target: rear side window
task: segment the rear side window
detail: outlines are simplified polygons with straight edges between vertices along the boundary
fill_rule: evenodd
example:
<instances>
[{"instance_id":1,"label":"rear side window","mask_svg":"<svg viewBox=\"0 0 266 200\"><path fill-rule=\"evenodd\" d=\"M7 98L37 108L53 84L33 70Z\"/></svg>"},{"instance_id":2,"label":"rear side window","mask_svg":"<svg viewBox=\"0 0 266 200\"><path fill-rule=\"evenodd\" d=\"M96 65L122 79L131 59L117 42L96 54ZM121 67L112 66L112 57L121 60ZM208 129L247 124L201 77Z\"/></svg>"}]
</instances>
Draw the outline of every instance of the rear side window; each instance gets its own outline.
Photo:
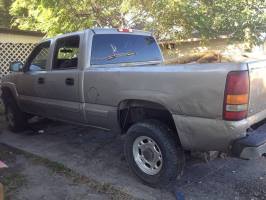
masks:
<instances>
[{"instance_id":1,"label":"rear side window","mask_svg":"<svg viewBox=\"0 0 266 200\"><path fill-rule=\"evenodd\" d=\"M78 64L79 44L79 36L68 36L70 37L62 38L61 38L56 41L54 58L53 65L53 69L70 69L77 68Z\"/></svg>"},{"instance_id":2,"label":"rear side window","mask_svg":"<svg viewBox=\"0 0 266 200\"><path fill-rule=\"evenodd\" d=\"M91 65L101 65L110 64L125 63L140 62L155 61L159 61L162 59L160 51L158 46L155 40L152 36L134 35L126 34L96 34L93 38L92 46L91 61Z\"/></svg>"}]
</instances>

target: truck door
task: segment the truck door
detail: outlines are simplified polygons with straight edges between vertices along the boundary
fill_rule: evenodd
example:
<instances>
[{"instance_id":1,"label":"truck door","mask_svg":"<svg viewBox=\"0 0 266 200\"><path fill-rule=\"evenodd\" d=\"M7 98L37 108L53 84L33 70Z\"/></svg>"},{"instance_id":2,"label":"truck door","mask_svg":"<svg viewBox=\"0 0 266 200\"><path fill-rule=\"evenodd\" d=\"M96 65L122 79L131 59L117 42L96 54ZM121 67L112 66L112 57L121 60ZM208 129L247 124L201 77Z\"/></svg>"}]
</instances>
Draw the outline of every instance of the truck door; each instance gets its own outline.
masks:
<instances>
[{"instance_id":1,"label":"truck door","mask_svg":"<svg viewBox=\"0 0 266 200\"><path fill-rule=\"evenodd\" d=\"M57 118L63 120L80 122L84 120L84 116L81 111L81 93L78 89L82 88L80 78L83 70L79 70L80 56L80 39L81 35L73 35L59 38L55 41L52 64L51 70L47 72L45 90L47 91L46 96L46 108L47 112L51 118Z\"/></svg>"},{"instance_id":2,"label":"truck door","mask_svg":"<svg viewBox=\"0 0 266 200\"><path fill-rule=\"evenodd\" d=\"M41 105L40 97L45 90L44 89L49 57L50 41L45 42L41 43L37 46L34 49L28 58L23 68L24 73L19 74L17 80L17 89L19 96L19 101L21 105L22 110L32 113L37 114L44 114L45 111Z\"/></svg>"}]
</instances>

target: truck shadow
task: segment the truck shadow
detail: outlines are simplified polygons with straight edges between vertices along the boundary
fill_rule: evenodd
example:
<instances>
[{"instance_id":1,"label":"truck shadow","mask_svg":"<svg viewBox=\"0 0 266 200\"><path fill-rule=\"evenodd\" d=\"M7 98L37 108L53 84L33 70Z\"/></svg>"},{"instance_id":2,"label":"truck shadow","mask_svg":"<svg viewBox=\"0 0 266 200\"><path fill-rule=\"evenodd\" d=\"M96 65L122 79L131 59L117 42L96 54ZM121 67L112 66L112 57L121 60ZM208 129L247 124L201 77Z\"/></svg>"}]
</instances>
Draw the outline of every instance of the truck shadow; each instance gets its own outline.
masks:
<instances>
[{"instance_id":1,"label":"truck shadow","mask_svg":"<svg viewBox=\"0 0 266 200\"><path fill-rule=\"evenodd\" d=\"M249 199L255 197L258 199L266 198L266 159L261 158L255 161L247 161L231 158L221 158L213 160L207 163L200 159L192 157L188 157L183 176L179 179L175 181L169 186L159 189L155 189L141 183L141 181L132 174L125 160L123 153L123 136L117 133L76 126L44 119L34 121L30 126L30 129L20 134L20 137L12 140L14 146L16 142L25 150L36 153L46 158L59 162L81 174L99 181L111 184L123 190L133 194L133 196L145 199L174 199L176 191L182 193L189 199L235 199L235 197L239 199ZM22 140L21 135L25 136Z\"/></svg>"}]
</instances>

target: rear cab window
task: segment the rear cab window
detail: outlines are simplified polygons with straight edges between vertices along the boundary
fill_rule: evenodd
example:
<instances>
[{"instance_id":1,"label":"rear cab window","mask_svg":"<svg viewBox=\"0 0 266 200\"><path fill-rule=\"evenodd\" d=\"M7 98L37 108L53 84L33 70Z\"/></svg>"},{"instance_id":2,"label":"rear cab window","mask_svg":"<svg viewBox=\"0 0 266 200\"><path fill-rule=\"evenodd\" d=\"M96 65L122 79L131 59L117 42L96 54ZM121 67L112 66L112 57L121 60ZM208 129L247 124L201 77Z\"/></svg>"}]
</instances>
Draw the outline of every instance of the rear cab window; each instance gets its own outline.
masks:
<instances>
[{"instance_id":1,"label":"rear cab window","mask_svg":"<svg viewBox=\"0 0 266 200\"><path fill-rule=\"evenodd\" d=\"M91 55L91 65L104 65L108 64L131 63L144 62L155 61L161 61L162 59L161 53L159 48L155 40L152 36L141 35L125 34L95 34L93 37Z\"/></svg>"},{"instance_id":2,"label":"rear cab window","mask_svg":"<svg viewBox=\"0 0 266 200\"><path fill-rule=\"evenodd\" d=\"M68 36L63 38L57 39L55 47L54 54L52 69L55 70L59 70L76 69L78 66L78 61L79 49L80 37L77 35L73 35L75 36Z\"/></svg>"}]
</instances>

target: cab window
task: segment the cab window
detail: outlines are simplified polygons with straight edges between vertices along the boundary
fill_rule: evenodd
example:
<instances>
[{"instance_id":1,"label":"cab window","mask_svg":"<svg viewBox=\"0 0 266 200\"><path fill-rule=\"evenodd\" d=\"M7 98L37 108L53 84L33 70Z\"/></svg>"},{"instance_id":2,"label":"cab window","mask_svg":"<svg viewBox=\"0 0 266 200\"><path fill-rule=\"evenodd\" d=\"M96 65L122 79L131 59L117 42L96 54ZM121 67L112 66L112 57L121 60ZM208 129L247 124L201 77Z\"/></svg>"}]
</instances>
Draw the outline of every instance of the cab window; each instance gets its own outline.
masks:
<instances>
[{"instance_id":1,"label":"cab window","mask_svg":"<svg viewBox=\"0 0 266 200\"><path fill-rule=\"evenodd\" d=\"M48 62L48 58L50 47L50 41L42 43L35 47L35 48L30 55L28 60L27 61L25 67L26 65L26 71L42 71L46 70Z\"/></svg>"},{"instance_id":2,"label":"cab window","mask_svg":"<svg viewBox=\"0 0 266 200\"><path fill-rule=\"evenodd\" d=\"M73 69L77 68L78 66L79 45L79 43L80 39L78 35L74 36L71 36L64 38L57 39L56 43L55 48L53 63L52 69L56 70Z\"/></svg>"}]
</instances>

